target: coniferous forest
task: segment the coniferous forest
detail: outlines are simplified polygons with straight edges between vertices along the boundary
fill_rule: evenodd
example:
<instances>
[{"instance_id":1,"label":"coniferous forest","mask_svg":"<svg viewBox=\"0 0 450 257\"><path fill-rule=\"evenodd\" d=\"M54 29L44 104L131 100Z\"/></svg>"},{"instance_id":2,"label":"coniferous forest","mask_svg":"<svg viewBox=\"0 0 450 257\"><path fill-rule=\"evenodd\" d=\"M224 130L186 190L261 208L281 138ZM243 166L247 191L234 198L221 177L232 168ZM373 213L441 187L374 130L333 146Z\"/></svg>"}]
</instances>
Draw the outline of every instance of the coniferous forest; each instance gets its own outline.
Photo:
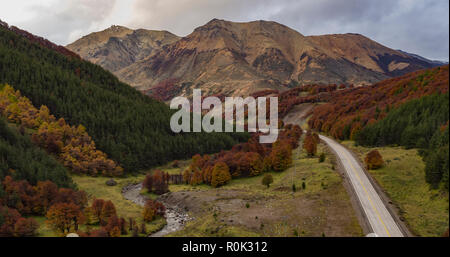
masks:
<instances>
[{"instance_id":1,"label":"coniferous forest","mask_svg":"<svg viewBox=\"0 0 450 257\"><path fill-rule=\"evenodd\" d=\"M218 152L222 149L230 148L239 141L247 140L248 135L243 133L228 134L224 133L198 133L176 134L171 131L169 120L174 111L169 109L166 105L144 95L127 85L119 81L115 76L98 66L74 57L69 57L32 42L21 36L3 27L0 27L0 84L7 83L20 91L22 95L30 99L35 106L46 105L57 118L64 118L67 123L71 125L81 124L87 128L87 132L94 140L98 148L123 167L126 172L132 172L161 164L174 159L188 158L195 154Z\"/></svg>"},{"instance_id":2,"label":"coniferous forest","mask_svg":"<svg viewBox=\"0 0 450 257\"><path fill-rule=\"evenodd\" d=\"M16 180L26 180L35 185L39 181L49 180L62 187L73 187L72 179L70 178L68 170L61 165L58 161L49 155L43 150L32 144L29 137L25 135L21 135L16 129L10 128L4 120L0 118L0 180L3 180L6 175L11 175Z\"/></svg>"},{"instance_id":3,"label":"coniferous forest","mask_svg":"<svg viewBox=\"0 0 450 257\"><path fill-rule=\"evenodd\" d=\"M441 184L448 191L449 153L449 130L448 126L449 112L449 96L447 92L446 94L436 94L409 101L397 108L389 111L386 117L378 122L367 126L356 135L356 141L362 145L377 146L391 145L395 144L404 146L408 148L420 148L426 164L425 172L426 176L426 181L436 188Z\"/></svg>"}]
</instances>

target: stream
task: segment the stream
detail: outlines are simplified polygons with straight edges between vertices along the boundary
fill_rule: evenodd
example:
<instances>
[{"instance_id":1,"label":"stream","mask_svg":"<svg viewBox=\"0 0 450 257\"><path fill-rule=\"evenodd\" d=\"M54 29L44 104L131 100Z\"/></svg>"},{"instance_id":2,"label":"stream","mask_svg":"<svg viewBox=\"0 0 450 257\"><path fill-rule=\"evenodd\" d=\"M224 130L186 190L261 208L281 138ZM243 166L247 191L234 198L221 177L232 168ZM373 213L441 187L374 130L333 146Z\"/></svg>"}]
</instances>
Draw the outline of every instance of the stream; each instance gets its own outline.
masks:
<instances>
[{"instance_id":1,"label":"stream","mask_svg":"<svg viewBox=\"0 0 450 257\"><path fill-rule=\"evenodd\" d=\"M183 228L186 222L190 219L188 215L176 206L170 205L162 200L163 198L157 199L164 204L166 208L165 218L167 223L161 230L150 235L150 237L162 237L168 234L179 230ZM131 184L122 188L122 194L124 198L133 202L139 205L144 206L146 202L147 198L139 193L142 189L142 182L137 184Z\"/></svg>"}]
</instances>

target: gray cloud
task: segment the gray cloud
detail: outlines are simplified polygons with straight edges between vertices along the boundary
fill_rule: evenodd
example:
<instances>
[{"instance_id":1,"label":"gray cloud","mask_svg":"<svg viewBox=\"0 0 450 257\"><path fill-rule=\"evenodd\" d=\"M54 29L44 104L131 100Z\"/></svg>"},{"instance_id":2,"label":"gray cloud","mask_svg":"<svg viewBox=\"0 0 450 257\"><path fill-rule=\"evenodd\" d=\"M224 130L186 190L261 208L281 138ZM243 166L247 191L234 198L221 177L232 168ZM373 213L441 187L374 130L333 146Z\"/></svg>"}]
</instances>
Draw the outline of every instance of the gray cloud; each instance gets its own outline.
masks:
<instances>
[{"instance_id":1,"label":"gray cloud","mask_svg":"<svg viewBox=\"0 0 450 257\"><path fill-rule=\"evenodd\" d=\"M238 0L218 1L196 0L179 0L175 1L167 0L137 0L134 6L134 18L128 23L134 27L141 27L159 29L166 29L180 35L185 35L191 32L196 27L204 24L213 18L218 18L235 21L247 21L260 19L277 21L290 27L306 35L312 35L338 33L360 33L382 44L395 49L400 49L422 55L427 58L445 60L449 60L449 2L441 0L429 0L425 1L413 0L400 0L396 1L388 0L348 0L344 1L332 0Z\"/></svg>"},{"instance_id":2,"label":"gray cloud","mask_svg":"<svg viewBox=\"0 0 450 257\"><path fill-rule=\"evenodd\" d=\"M114 0L69 0L61 3L57 6L53 5L49 6L40 6L37 2L30 6L28 11L34 14L32 18L18 23L16 25L38 35L43 36L57 43L64 44L77 39L82 36L83 36L86 31L93 28L99 28L101 24L111 13L116 1Z\"/></svg>"},{"instance_id":3,"label":"gray cloud","mask_svg":"<svg viewBox=\"0 0 450 257\"><path fill-rule=\"evenodd\" d=\"M70 0L43 7L33 1L33 7L25 12L28 16L31 11L36 15L15 24L36 34L44 36L60 44L67 44L88 33L106 28L113 24L125 25L134 28L141 28L167 30L182 36L189 34L193 29L206 23L213 18L225 19L233 21L272 20L286 25L305 35L311 35L354 32L362 34L386 46L418 54L431 59L449 60L449 2L445 0L396 0L292 0L113 0ZM3 14L0 9L0 19Z\"/></svg>"}]
</instances>

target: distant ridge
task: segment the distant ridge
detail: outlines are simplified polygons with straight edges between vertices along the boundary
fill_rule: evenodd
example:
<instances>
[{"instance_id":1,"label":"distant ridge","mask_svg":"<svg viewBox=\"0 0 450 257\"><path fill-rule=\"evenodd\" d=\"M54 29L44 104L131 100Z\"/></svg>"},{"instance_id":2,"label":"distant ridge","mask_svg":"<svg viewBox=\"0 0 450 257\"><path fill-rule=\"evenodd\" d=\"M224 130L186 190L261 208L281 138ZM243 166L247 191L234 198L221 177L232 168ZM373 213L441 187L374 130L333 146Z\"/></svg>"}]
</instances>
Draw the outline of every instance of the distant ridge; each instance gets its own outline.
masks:
<instances>
[{"instance_id":1,"label":"distant ridge","mask_svg":"<svg viewBox=\"0 0 450 257\"><path fill-rule=\"evenodd\" d=\"M159 32L144 30L131 30L117 25L103 31L90 34L66 46L84 58L98 64L111 71L121 79L140 90L150 94L167 90L164 95L170 96L181 95L191 95L193 88L202 88L207 94L244 95L267 89L284 90L297 85L314 84L340 84L369 85L385 79L421 69L430 68L441 64L416 56L388 48L362 35L352 33L315 36L306 36L284 25L269 21L236 22L214 19L206 24L197 28L190 34L181 38L165 31Z\"/></svg>"}]
</instances>

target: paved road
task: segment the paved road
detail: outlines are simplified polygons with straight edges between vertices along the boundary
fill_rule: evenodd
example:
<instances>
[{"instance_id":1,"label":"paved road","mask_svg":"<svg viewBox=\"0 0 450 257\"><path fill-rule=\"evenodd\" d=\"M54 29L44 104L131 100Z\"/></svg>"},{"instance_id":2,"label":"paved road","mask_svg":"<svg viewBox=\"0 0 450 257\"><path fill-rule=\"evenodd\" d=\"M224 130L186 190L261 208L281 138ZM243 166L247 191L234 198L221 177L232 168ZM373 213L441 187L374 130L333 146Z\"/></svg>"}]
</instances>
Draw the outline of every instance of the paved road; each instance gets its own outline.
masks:
<instances>
[{"instance_id":1,"label":"paved road","mask_svg":"<svg viewBox=\"0 0 450 257\"><path fill-rule=\"evenodd\" d=\"M320 138L336 152L338 157L343 165L348 177L349 178L368 220L373 232L380 237L404 237L398 226L382 201L380 197L367 177L359 163L351 154L347 149L335 141L327 137L320 135Z\"/></svg>"}]
</instances>

